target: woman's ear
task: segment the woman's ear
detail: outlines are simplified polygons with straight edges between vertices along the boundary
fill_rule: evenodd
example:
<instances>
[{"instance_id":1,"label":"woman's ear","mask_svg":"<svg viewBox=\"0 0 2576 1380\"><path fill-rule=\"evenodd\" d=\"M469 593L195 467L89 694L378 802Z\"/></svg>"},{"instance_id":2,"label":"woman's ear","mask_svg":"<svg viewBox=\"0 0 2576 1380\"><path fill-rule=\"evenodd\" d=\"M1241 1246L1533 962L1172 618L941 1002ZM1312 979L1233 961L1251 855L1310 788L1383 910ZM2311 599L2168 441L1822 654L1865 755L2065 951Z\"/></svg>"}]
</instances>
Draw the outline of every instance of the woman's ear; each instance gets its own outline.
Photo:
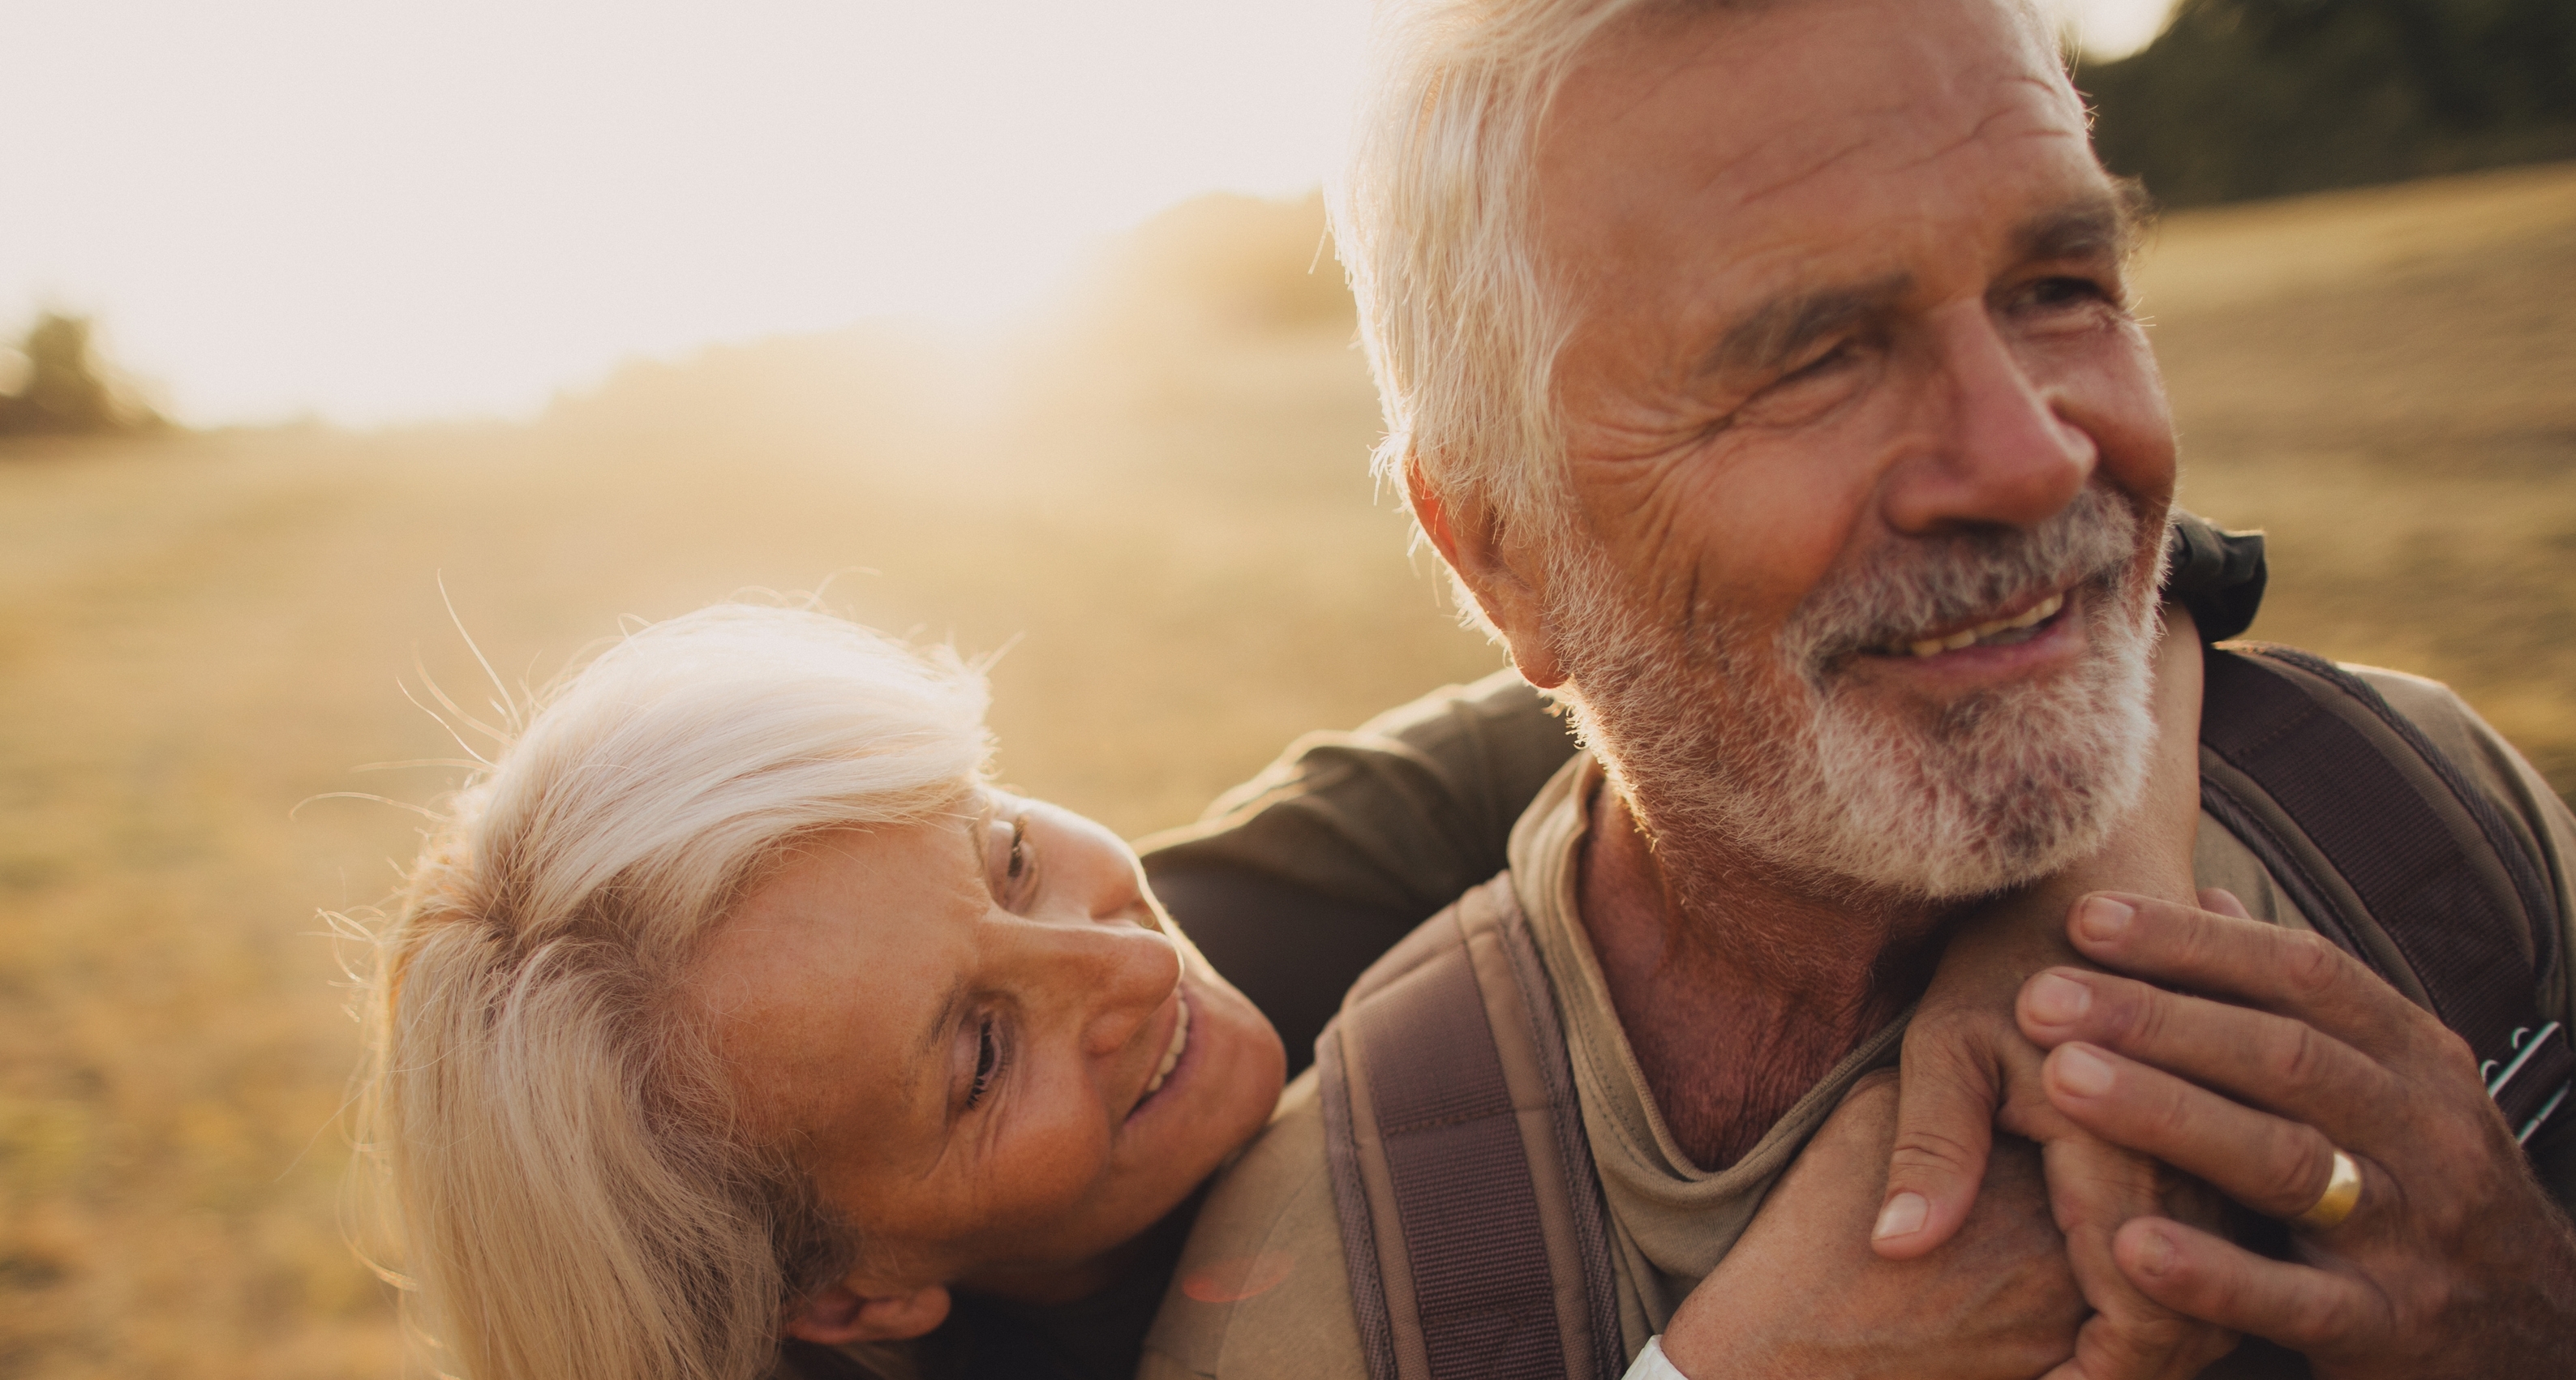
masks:
<instances>
[{"instance_id":1,"label":"woman's ear","mask_svg":"<svg viewBox=\"0 0 2576 1380\"><path fill-rule=\"evenodd\" d=\"M826 1288L789 1311L784 1328L793 1337L822 1345L909 1340L929 1333L944 1321L952 1305L946 1288L935 1285L909 1289L885 1290L854 1277Z\"/></svg>"},{"instance_id":2,"label":"woman's ear","mask_svg":"<svg viewBox=\"0 0 2576 1380\"><path fill-rule=\"evenodd\" d=\"M1407 454L1402 466L1408 501L1420 527L1491 626L1500 633L1522 677L1543 690L1563 683L1567 675L1556 653L1543 599L1511 559L1516 553L1505 550L1499 519L1485 504L1472 499L1446 497L1429 483L1418 454Z\"/></svg>"}]
</instances>

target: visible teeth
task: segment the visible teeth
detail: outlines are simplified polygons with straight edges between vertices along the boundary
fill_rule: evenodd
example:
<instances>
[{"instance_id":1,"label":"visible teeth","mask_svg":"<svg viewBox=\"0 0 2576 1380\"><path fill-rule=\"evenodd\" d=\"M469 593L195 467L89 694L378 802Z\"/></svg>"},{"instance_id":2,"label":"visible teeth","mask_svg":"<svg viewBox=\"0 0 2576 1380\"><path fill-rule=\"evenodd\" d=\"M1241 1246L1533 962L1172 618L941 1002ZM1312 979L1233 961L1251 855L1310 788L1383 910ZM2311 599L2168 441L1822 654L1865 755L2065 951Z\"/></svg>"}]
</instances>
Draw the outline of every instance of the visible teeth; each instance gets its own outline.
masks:
<instances>
[{"instance_id":1,"label":"visible teeth","mask_svg":"<svg viewBox=\"0 0 2576 1380\"><path fill-rule=\"evenodd\" d=\"M2064 594L2054 594L2015 617L1993 621L1960 631L1943 638L1917 640L1905 643L1903 649L1919 659L1967 647L1983 639L2004 632L2029 628L2053 616L2063 608Z\"/></svg>"},{"instance_id":2,"label":"visible teeth","mask_svg":"<svg viewBox=\"0 0 2576 1380\"><path fill-rule=\"evenodd\" d=\"M2063 606L2064 598L2063 594L2055 594L2016 617L2003 622L2000 627L2004 629L2016 629L2030 627L2055 615Z\"/></svg>"},{"instance_id":3,"label":"visible teeth","mask_svg":"<svg viewBox=\"0 0 2576 1380\"><path fill-rule=\"evenodd\" d=\"M1178 1014L1171 1042L1156 1071L1144 1089L1145 1095L1151 1095L1161 1087L1176 1064L1187 1044L1191 1013L1186 997L1175 995L1179 1005Z\"/></svg>"}]
</instances>

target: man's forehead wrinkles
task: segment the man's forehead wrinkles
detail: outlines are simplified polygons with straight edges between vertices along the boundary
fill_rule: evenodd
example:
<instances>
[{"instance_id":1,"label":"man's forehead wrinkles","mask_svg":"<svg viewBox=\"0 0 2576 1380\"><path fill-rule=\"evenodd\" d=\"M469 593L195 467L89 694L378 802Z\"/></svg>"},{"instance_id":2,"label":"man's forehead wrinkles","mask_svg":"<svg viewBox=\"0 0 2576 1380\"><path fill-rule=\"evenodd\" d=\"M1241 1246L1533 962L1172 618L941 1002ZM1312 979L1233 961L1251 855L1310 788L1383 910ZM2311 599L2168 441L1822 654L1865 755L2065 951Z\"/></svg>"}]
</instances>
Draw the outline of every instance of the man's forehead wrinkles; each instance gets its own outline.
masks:
<instances>
[{"instance_id":1,"label":"man's forehead wrinkles","mask_svg":"<svg viewBox=\"0 0 2576 1380\"><path fill-rule=\"evenodd\" d=\"M1621 123L1641 109L1661 97L1667 89L1691 76L1699 67L1712 61L1712 51L1726 44L1729 37L1725 32L1709 31L1694 48L1663 63L1652 79L1641 83L1619 83L1619 89L1628 97L1619 104L1607 123Z\"/></svg>"},{"instance_id":2,"label":"man's forehead wrinkles","mask_svg":"<svg viewBox=\"0 0 2576 1380\"><path fill-rule=\"evenodd\" d=\"M1880 141L1879 134L1871 133L1850 140L1829 153L1750 191L1738 198L1738 209L1754 209L1773 197L1828 172L1840 164L1858 155ZM1726 165L1720 174L1755 160L1763 151L1756 148ZM1720 178L1712 177L1712 184Z\"/></svg>"},{"instance_id":3,"label":"man's forehead wrinkles","mask_svg":"<svg viewBox=\"0 0 2576 1380\"><path fill-rule=\"evenodd\" d=\"M1920 138L1920 130L1906 127L1912 105L1902 102L1851 112L1836 124L1859 123L1864 131L1840 142L1827 152L1799 160L1798 165L1735 197L1735 209L1749 210L1874 151L1886 148L1892 156L1882 165L1865 169L1867 176L1895 176L1933 165L1958 153L2001 138L2039 137L2044 138L2081 137L2077 130L2055 128L2042 121L2039 128L1997 135L1995 125L2032 116L2029 109L2011 106L1990 110L1955 136L1912 152L1904 147ZM1701 183L1702 189L1713 188L1742 166L1778 157L1776 149L1757 142L1716 168Z\"/></svg>"}]
</instances>

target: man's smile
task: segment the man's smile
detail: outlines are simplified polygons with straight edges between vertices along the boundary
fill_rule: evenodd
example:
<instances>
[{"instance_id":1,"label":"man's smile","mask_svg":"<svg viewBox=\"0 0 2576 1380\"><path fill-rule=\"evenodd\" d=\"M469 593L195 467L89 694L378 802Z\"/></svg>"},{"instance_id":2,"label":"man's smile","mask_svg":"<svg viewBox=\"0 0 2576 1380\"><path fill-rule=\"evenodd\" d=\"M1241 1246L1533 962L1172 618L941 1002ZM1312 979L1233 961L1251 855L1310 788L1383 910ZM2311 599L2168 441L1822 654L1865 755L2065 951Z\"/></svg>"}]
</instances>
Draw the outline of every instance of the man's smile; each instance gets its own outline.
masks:
<instances>
[{"instance_id":1,"label":"man's smile","mask_svg":"<svg viewBox=\"0 0 2576 1380\"><path fill-rule=\"evenodd\" d=\"M1988 646L2018 645L2041 635L2041 626L2057 616L2065 606L2067 591L2062 589L2013 601L2019 605L1979 621L1926 630L1873 649L1878 655L1929 658L1979 645Z\"/></svg>"}]
</instances>

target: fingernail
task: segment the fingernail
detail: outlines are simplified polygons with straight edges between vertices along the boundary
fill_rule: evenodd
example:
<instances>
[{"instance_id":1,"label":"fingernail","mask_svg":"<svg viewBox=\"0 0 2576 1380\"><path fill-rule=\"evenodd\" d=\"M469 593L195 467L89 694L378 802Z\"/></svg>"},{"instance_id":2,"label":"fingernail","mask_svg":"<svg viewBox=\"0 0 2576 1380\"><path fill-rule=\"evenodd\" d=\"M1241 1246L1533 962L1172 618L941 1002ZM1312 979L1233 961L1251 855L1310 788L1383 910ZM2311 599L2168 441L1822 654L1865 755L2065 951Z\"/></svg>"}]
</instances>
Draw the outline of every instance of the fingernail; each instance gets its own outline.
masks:
<instances>
[{"instance_id":1,"label":"fingernail","mask_svg":"<svg viewBox=\"0 0 2576 1380\"><path fill-rule=\"evenodd\" d=\"M1885 1204L1873 1230L1873 1240L1882 1240L1910 1235L1922 1229L1928 1217L1928 1202L1922 1195L1908 1191L1897 1195Z\"/></svg>"},{"instance_id":2,"label":"fingernail","mask_svg":"<svg viewBox=\"0 0 2576 1380\"><path fill-rule=\"evenodd\" d=\"M2176 1253L2170 1238L2163 1232L2150 1229L2138 1232L2134 1255L2136 1265L2144 1273L2157 1276L2165 1275L2174 1265Z\"/></svg>"},{"instance_id":3,"label":"fingernail","mask_svg":"<svg viewBox=\"0 0 2576 1380\"><path fill-rule=\"evenodd\" d=\"M2110 1064L2081 1046L2062 1046L2054 1056L2057 1084L2076 1095L2088 1097L2100 1096L2111 1088L2115 1072Z\"/></svg>"},{"instance_id":4,"label":"fingernail","mask_svg":"<svg viewBox=\"0 0 2576 1380\"><path fill-rule=\"evenodd\" d=\"M2108 942L2116 939L2124 933L2135 913L2134 907L2105 896L2096 896L2086 898L2079 908L2077 916L2078 926L2086 938L2099 942Z\"/></svg>"},{"instance_id":5,"label":"fingernail","mask_svg":"<svg viewBox=\"0 0 2576 1380\"><path fill-rule=\"evenodd\" d=\"M2089 1009L2091 994L2088 986L2054 973L2042 973L2031 980L2028 999L2031 1013L2040 1020L2052 1024L2066 1024L2077 1020Z\"/></svg>"}]
</instances>

